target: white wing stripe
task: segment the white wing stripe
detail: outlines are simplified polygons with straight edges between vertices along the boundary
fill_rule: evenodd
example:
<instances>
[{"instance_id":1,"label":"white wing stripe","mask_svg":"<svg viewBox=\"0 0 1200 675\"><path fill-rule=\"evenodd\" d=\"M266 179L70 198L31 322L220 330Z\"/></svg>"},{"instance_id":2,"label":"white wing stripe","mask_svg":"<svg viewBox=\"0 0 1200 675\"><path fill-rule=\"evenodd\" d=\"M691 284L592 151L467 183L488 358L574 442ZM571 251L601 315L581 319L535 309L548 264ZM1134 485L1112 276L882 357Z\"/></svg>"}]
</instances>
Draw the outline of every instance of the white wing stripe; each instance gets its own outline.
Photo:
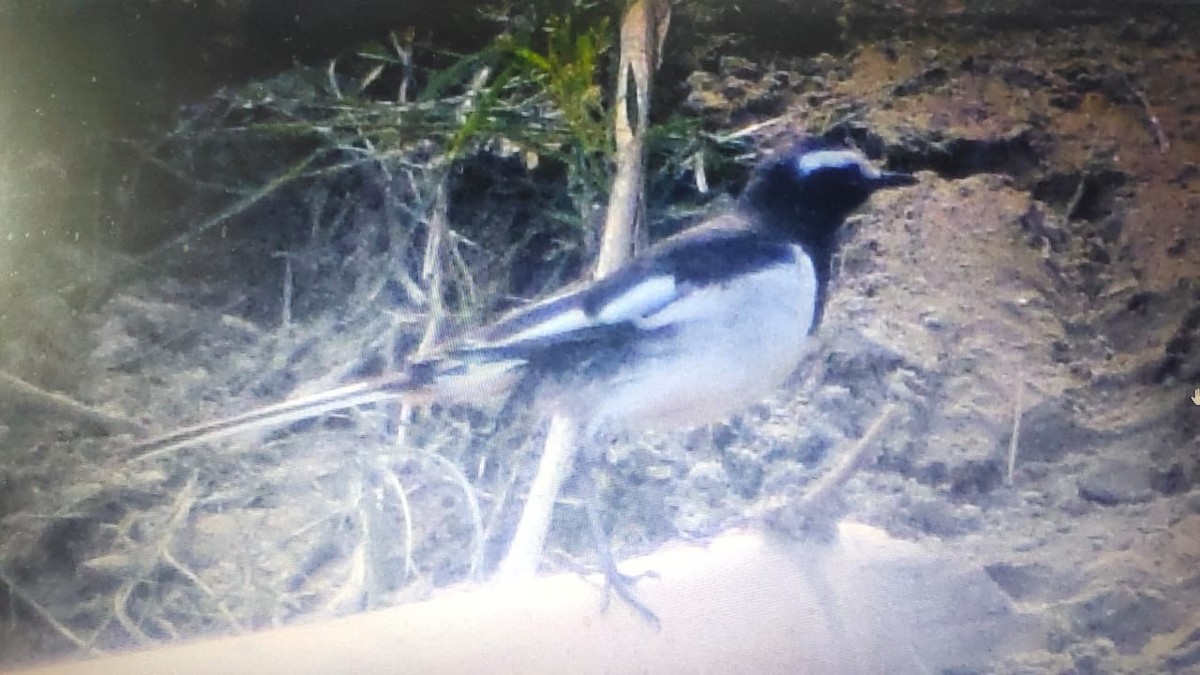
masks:
<instances>
[{"instance_id":1,"label":"white wing stripe","mask_svg":"<svg viewBox=\"0 0 1200 675\"><path fill-rule=\"evenodd\" d=\"M665 326L701 322L725 321L732 308L735 316L755 316L754 303L765 304L757 313L770 313L769 306L773 304L781 311L806 298L816 300L817 278L812 259L800 246L791 245L790 249L794 263L770 266L742 277L729 284L712 284L695 290L636 323L643 330L654 330ZM811 324L813 311L810 306L804 319L807 324L802 328L806 334ZM791 296L798 285L800 301ZM788 290L784 297L777 296L782 288ZM730 344L731 351L737 352L740 347ZM738 289L753 289L751 292Z\"/></svg>"},{"instance_id":2,"label":"white wing stripe","mask_svg":"<svg viewBox=\"0 0 1200 675\"><path fill-rule=\"evenodd\" d=\"M519 330L487 341L479 346L505 346L527 341L564 335L600 324L611 324L629 320L639 320L662 309L676 299L676 285L673 277L669 275L660 275L647 278L625 289L602 304L594 316L589 316L587 312L576 303L567 304L561 297L530 308L522 320L529 324Z\"/></svg>"},{"instance_id":3,"label":"white wing stripe","mask_svg":"<svg viewBox=\"0 0 1200 675\"><path fill-rule=\"evenodd\" d=\"M548 315L545 320L522 330L489 343L496 346L502 346L528 340L563 334L582 329L587 327L593 323L581 308L575 307L565 311L555 312Z\"/></svg>"},{"instance_id":4,"label":"white wing stripe","mask_svg":"<svg viewBox=\"0 0 1200 675\"><path fill-rule=\"evenodd\" d=\"M596 314L601 323L615 323L623 321L640 319L651 313L658 311L676 298L676 286L674 278L668 274L650 277L631 287L604 303Z\"/></svg>"}]
</instances>

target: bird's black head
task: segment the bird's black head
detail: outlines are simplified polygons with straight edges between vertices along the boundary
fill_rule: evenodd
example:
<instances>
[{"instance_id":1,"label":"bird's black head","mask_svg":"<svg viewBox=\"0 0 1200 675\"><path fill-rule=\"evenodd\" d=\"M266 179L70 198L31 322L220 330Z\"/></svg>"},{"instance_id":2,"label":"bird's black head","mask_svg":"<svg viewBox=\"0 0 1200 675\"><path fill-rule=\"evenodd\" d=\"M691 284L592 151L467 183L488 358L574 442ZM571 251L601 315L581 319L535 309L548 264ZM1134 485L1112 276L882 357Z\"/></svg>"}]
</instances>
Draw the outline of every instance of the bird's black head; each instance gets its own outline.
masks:
<instances>
[{"instance_id":1,"label":"bird's black head","mask_svg":"<svg viewBox=\"0 0 1200 675\"><path fill-rule=\"evenodd\" d=\"M797 239L815 242L829 240L848 215L864 204L876 190L914 184L917 180L909 174L881 171L856 150L809 143L794 148L769 159L757 168L740 199L741 207L748 210L759 226L784 232Z\"/></svg>"}]
</instances>

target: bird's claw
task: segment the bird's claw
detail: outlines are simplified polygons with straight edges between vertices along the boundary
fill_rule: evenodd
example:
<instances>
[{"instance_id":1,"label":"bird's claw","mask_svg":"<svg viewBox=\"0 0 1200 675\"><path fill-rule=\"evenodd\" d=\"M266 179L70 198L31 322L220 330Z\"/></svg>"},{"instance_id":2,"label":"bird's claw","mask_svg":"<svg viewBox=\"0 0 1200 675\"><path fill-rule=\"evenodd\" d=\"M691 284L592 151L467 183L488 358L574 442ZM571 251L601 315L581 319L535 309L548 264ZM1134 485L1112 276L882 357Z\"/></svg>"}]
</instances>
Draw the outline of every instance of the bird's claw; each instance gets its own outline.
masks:
<instances>
[{"instance_id":1,"label":"bird's claw","mask_svg":"<svg viewBox=\"0 0 1200 675\"><path fill-rule=\"evenodd\" d=\"M661 623L656 614L638 599L632 590L632 586L639 580L645 578L659 578L658 574L652 570L633 575L628 575L614 569L604 571L605 579L601 603L601 613L607 612L611 602L611 593L615 592L617 596L633 609L657 631L661 630Z\"/></svg>"}]
</instances>

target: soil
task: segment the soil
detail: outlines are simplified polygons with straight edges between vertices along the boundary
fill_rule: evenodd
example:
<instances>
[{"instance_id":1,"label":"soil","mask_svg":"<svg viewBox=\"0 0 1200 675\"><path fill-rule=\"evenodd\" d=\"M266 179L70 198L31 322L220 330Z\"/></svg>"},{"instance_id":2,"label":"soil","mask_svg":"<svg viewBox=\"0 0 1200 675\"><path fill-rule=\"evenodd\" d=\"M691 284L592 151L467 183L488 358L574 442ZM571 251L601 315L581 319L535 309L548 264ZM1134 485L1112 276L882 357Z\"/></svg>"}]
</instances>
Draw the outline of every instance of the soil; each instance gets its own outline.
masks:
<instances>
[{"instance_id":1,"label":"soil","mask_svg":"<svg viewBox=\"0 0 1200 675\"><path fill-rule=\"evenodd\" d=\"M1200 44L1182 27L1146 20L983 32L929 29L860 45L843 54L773 58L718 54L681 84L682 108L725 131L776 119L758 133L764 146L797 131L829 130L921 178L919 186L878 196L851 224L814 359L783 392L727 422L691 432L619 440L607 452L608 523L619 555L648 551L671 539L703 537L746 518L758 503L799 493L892 402L905 411L868 465L844 486L840 515L917 542L937 539L991 576L1020 609L1040 616L1050 628L1046 648L995 664L994 672L1042 673L1200 672L1200 406L1191 399L1200 382ZM10 667L46 658L326 617L416 599L495 564L533 468L538 438L522 428L494 430L484 416L451 409L417 416L402 450L383 440L381 415L366 411L253 439L237 439L144 463L126 461L129 438L104 423L27 403L0 406L0 435L7 457L0 469L0 609L0 664ZM197 241L188 253L119 283L108 301L83 313L52 297L38 301L39 319L6 349L41 357L22 359L19 377L155 431L280 399L302 383L334 381L414 327L403 311L383 313L370 289L353 287L341 313L315 312L281 327L278 317L282 265L262 242L214 236ZM545 567L568 568L590 555L580 510L570 500L559 508ZM307 278L311 303L346 291L314 274ZM45 275L77 260L68 249Z\"/></svg>"}]
</instances>

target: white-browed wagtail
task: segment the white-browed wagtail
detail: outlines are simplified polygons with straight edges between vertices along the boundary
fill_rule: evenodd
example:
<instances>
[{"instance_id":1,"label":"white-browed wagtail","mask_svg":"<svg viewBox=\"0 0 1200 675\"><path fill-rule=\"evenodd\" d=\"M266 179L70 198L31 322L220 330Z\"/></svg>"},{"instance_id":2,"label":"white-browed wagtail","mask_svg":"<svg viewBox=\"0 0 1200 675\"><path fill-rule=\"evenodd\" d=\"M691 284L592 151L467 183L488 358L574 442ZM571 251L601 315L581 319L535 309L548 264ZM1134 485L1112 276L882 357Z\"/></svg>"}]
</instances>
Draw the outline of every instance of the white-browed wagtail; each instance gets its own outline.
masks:
<instances>
[{"instance_id":1,"label":"white-browed wagtail","mask_svg":"<svg viewBox=\"0 0 1200 675\"><path fill-rule=\"evenodd\" d=\"M323 413L381 401L476 403L523 393L542 414L565 414L582 425L585 441L600 433L646 429L666 430L715 422L771 394L796 368L805 355L805 343L820 321L840 226L851 212L863 205L876 190L915 184L911 175L878 170L858 151L808 141L768 158L758 167L733 208L645 250L609 276L570 287L556 295L517 310L430 357L408 363L403 370L178 431L137 445L137 456L146 457L245 431L318 416Z\"/></svg>"}]
</instances>

